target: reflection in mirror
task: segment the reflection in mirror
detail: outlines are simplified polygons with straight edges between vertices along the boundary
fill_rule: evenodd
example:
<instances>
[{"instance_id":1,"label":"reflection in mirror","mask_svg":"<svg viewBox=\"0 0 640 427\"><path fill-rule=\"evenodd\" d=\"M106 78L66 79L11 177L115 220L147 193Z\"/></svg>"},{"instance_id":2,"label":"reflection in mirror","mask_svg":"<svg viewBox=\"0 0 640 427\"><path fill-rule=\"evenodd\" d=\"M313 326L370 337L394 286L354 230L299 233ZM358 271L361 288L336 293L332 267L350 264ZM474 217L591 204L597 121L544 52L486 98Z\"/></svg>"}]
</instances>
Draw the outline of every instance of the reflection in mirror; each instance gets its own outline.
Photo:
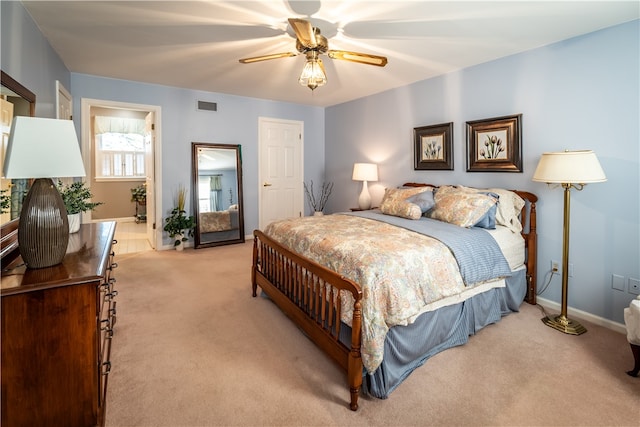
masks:
<instances>
[{"instance_id":1,"label":"reflection in mirror","mask_svg":"<svg viewBox=\"0 0 640 427\"><path fill-rule=\"evenodd\" d=\"M2 172L10 130L12 118L16 116L34 116L36 98L35 94L19 83L3 71L0 71L1 77L0 95L1 119L0 125L2 132L2 145L0 149L0 193L2 204L0 211L0 223L2 227L1 238L1 250L2 266L9 262L17 251L17 234L18 222L23 200L28 191L29 180L23 179L5 180Z\"/></svg>"},{"instance_id":2,"label":"reflection in mirror","mask_svg":"<svg viewBox=\"0 0 640 427\"><path fill-rule=\"evenodd\" d=\"M201 143L192 144L193 204L196 219L195 242L195 248L209 247L244 242L244 226L243 209L241 152L240 145Z\"/></svg>"}]
</instances>

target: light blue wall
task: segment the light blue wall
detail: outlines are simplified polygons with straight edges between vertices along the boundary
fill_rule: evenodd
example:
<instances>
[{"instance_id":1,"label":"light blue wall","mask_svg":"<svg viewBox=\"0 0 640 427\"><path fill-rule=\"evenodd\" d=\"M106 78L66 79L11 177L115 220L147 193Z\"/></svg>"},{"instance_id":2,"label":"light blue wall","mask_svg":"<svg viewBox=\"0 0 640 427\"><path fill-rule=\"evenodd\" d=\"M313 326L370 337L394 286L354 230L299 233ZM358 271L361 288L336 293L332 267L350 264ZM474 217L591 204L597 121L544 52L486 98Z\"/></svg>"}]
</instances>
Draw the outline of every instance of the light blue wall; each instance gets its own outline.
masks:
<instances>
[{"instance_id":1,"label":"light blue wall","mask_svg":"<svg viewBox=\"0 0 640 427\"><path fill-rule=\"evenodd\" d=\"M498 186L528 190L538 195L539 287L544 283L551 259L562 260L563 195L561 189L550 189L544 184L531 182L531 178L542 152L568 149L594 149L608 178L606 183L588 185L582 192L572 191L571 207L570 261L576 273L569 280L569 306L623 324L623 310L635 296L611 288L611 274L640 279L640 153L639 20L628 23L400 88L329 108L326 112L326 160L325 179L336 183L327 207L329 213L356 206L361 184L351 180L353 162L370 161L379 164L380 181L369 186L375 203L380 201L386 186L396 186L409 180L437 184L460 184L479 187ZM466 173L466 121L514 114L523 113L523 173ZM413 128L454 121L454 171L413 171ZM559 276L555 276L542 297L559 302L561 293Z\"/></svg>"},{"instance_id":2,"label":"light blue wall","mask_svg":"<svg viewBox=\"0 0 640 427\"><path fill-rule=\"evenodd\" d=\"M304 179L322 180L324 160L324 112L322 108L207 92L72 73L71 92L74 98L74 116L80 117L80 98L86 98L147 105L161 106L162 158L162 187L163 213L171 211L174 193L179 184L191 187L191 142L237 144L242 145L243 186L245 229L250 234L258 225L258 117L267 117L304 122ZM199 111L195 108L198 100L216 102L218 108L217 112ZM190 202L186 208L191 212ZM165 235L165 243L170 242Z\"/></svg>"},{"instance_id":3,"label":"light blue wall","mask_svg":"<svg viewBox=\"0 0 640 427\"><path fill-rule=\"evenodd\" d=\"M70 73L48 42L43 36L20 2L16 1L0 1L1 42L0 63L1 69L36 95L36 117L56 118L56 80L59 80L66 89L70 89Z\"/></svg>"}]
</instances>

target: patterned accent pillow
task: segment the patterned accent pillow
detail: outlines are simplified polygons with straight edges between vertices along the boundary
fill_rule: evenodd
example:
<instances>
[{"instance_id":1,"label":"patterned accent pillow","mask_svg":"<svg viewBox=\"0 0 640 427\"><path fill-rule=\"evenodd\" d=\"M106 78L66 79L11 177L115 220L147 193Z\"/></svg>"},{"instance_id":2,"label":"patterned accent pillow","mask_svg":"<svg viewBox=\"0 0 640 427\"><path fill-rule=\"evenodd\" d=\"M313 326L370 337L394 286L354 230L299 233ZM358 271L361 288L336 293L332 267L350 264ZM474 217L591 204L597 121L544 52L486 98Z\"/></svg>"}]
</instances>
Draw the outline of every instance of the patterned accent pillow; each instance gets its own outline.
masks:
<instances>
[{"instance_id":1,"label":"patterned accent pillow","mask_svg":"<svg viewBox=\"0 0 640 427\"><path fill-rule=\"evenodd\" d=\"M468 187L458 186L460 190L471 192L491 192L497 194L499 198L496 215L496 224L507 227L516 233L520 233L523 228L519 218L520 213L525 204L525 202L519 195L512 191L499 188L480 189Z\"/></svg>"},{"instance_id":2,"label":"patterned accent pillow","mask_svg":"<svg viewBox=\"0 0 640 427\"><path fill-rule=\"evenodd\" d=\"M442 186L434 193L434 198L436 205L430 215L431 218L443 221L463 227L471 227L484 218L487 213L498 201L497 197L486 194L464 191L452 186Z\"/></svg>"},{"instance_id":3,"label":"patterned accent pillow","mask_svg":"<svg viewBox=\"0 0 640 427\"><path fill-rule=\"evenodd\" d=\"M421 208L418 204L407 201L407 199L420 193L433 190L433 187L416 187L414 188L389 188L385 189L385 193L380 208L381 212L385 214L411 219L419 219L423 213Z\"/></svg>"}]
</instances>

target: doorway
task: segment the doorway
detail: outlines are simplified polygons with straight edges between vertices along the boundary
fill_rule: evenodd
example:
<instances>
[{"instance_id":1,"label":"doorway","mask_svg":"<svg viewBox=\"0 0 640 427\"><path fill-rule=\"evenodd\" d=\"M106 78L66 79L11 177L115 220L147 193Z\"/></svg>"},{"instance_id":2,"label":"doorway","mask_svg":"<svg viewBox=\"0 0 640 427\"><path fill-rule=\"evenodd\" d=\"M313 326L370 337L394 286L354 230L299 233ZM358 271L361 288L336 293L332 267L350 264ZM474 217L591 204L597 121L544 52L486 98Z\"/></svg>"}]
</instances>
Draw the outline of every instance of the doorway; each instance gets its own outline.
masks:
<instances>
[{"instance_id":1,"label":"doorway","mask_svg":"<svg viewBox=\"0 0 640 427\"><path fill-rule=\"evenodd\" d=\"M303 188L303 122L259 117L259 228L263 229L269 223L277 220L302 216L304 211Z\"/></svg>"},{"instance_id":2,"label":"doorway","mask_svg":"<svg viewBox=\"0 0 640 427\"><path fill-rule=\"evenodd\" d=\"M161 165L161 155L160 106L144 105L83 98L81 102L81 119L82 149L88 185L94 194L95 200L103 202L105 207L111 202L113 210L101 212L97 209L95 214L87 212L83 218L83 222L93 222L101 220L115 220L121 222L140 220L140 209L138 203L132 200L133 189L142 186L146 189L146 203L144 207L144 225L146 238L152 249L156 248L161 235L161 227L157 227L156 218L162 218L158 210L162 206L161 193L156 191L162 186ZM108 117L135 118L140 120L142 128L138 131L143 133L142 149L132 157L125 161L125 153L118 156L107 156L106 160L100 157L102 163L96 163L96 156L105 155L104 151L96 150L95 127L95 116ZM106 175L103 169L99 170L97 166L112 162L115 167L127 170L144 165L144 174L126 172L118 177Z\"/></svg>"}]
</instances>

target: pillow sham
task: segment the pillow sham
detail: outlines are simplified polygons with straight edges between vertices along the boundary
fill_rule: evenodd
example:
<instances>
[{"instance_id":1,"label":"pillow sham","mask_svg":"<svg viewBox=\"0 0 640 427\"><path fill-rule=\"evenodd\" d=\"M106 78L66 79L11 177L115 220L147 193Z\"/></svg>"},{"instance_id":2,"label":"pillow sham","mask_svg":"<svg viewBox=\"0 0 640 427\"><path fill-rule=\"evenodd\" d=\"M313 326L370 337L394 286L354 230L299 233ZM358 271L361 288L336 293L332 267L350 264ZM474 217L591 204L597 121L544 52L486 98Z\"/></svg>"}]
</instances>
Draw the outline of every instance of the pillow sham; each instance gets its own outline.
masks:
<instances>
[{"instance_id":1,"label":"pillow sham","mask_svg":"<svg viewBox=\"0 0 640 427\"><path fill-rule=\"evenodd\" d=\"M413 188L386 188L380 207L381 212L384 214L401 217L409 219L418 219L421 217L423 212L421 207L417 204L407 200L412 197L424 192L430 192L434 189L431 187L417 187Z\"/></svg>"},{"instance_id":2,"label":"pillow sham","mask_svg":"<svg viewBox=\"0 0 640 427\"><path fill-rule=\"evenodd\" d=\"M490 225L491 221L491 215L489 212L492 207L496 206L498 199L495 194L487 194L465 191L452 186L444 186L437 189L434 195L435 205L429 216L434 219L436 219L463 227L471 227L479 223L483 225Z\"/></svg>"},{"instance_id":3,"label":"pillow sham","mask_svg":"<svg viewBox=\"0 0 640 427\"><path fill-rule=\"evenodd\" d=\"M498 188L481 189L469 187L459 186L460 190L471 192L489 192L497 194L499 197L499 201L497 205L496 217L496 224L508 227L510 229L516 233L520 233L523 228L519 218L520 213L525 204L524 200L514 192L509 190Z\"/></svg>"}]
</instances>

